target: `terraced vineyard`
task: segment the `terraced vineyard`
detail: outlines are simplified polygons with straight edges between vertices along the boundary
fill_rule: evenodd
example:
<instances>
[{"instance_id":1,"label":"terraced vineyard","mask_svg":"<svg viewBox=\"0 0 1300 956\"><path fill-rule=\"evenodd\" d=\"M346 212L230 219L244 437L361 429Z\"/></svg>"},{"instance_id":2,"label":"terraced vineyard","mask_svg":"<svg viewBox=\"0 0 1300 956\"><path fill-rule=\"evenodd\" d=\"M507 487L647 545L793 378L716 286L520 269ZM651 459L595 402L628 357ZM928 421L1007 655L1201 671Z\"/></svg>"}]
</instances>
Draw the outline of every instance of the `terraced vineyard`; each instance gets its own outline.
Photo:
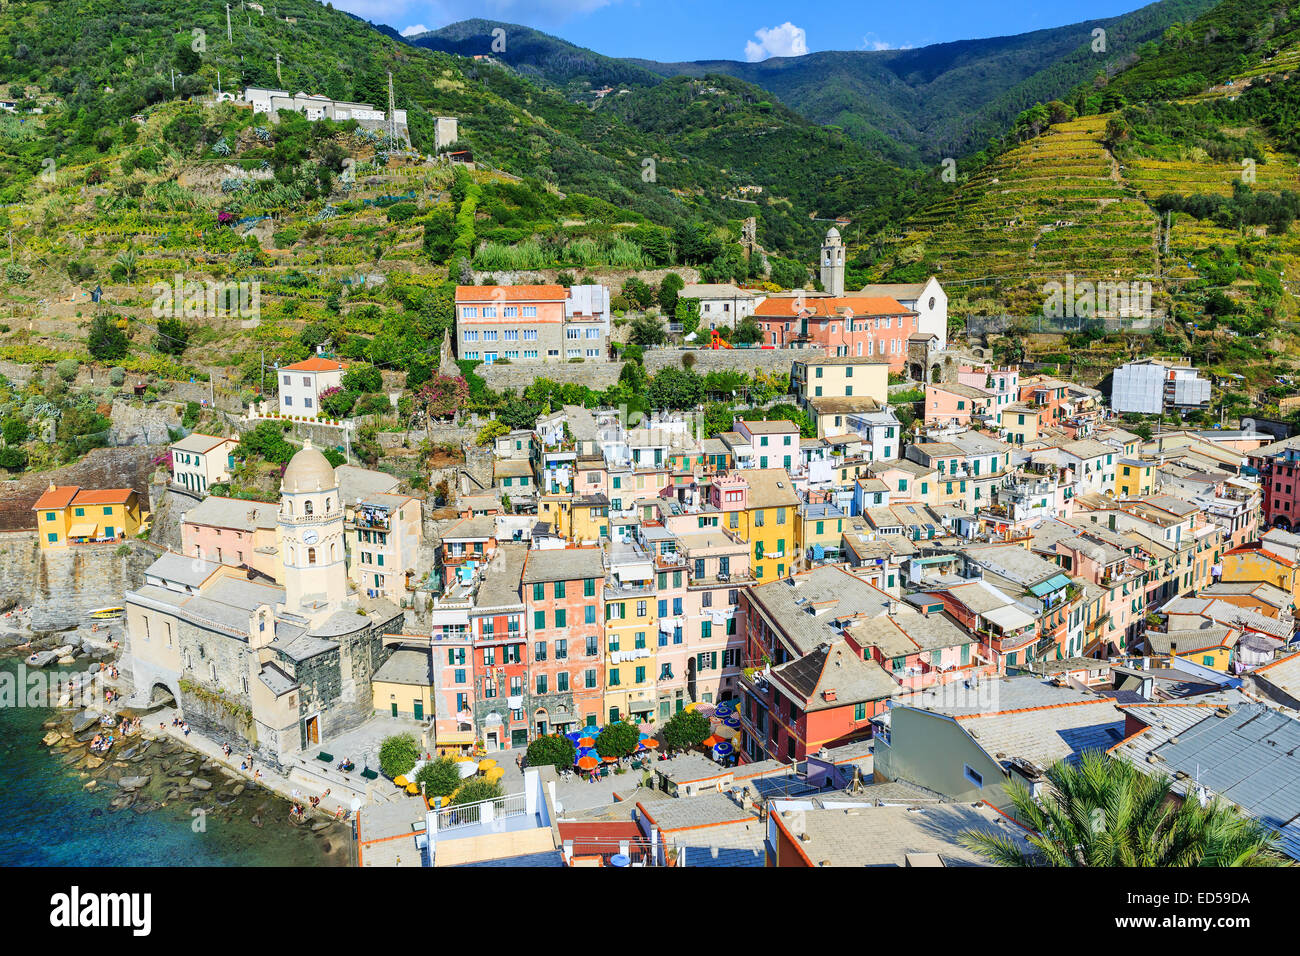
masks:
<instances>
[{"instance_id":1,"label":"terraced vineyard","mask_svg":"<svg viewBox=\"0 0 1300 956\"><path fill-rule=\"evenodd\" d=\"M963 309L1038 313L1043 305L1042 285L1074 274L1076 281L1147 281L1157 275L1158 217L1120 177L1118 166L1102 141L1109 115L1083 117L1054 127L1047 133L1010 151L970 180L955 187L951 196L910 220L905 232L891 240L878 270L883 276L937 274Z\"/></svg>"},{"instance_id":2,"label":"terraced vineyard","mask_svg":"<svg viewBox=\"0 0 1300 956\"><path fill-rule=\"evenodd\" d=\"M1231 196L1236 183L1243 182L1244 165L1216 161L1201 151L1172 148L1167 152L1187 154L1182 156L1134 158L1126 163L1123 170L1124 178L1140 191L1149 200L1168 193L1187 195L1198 193ZM1266 190L1300 190L1300 168L1293 157L1265 148L1265 162L1253 166L1254 188Z\"/></svg>"}]
</instances>

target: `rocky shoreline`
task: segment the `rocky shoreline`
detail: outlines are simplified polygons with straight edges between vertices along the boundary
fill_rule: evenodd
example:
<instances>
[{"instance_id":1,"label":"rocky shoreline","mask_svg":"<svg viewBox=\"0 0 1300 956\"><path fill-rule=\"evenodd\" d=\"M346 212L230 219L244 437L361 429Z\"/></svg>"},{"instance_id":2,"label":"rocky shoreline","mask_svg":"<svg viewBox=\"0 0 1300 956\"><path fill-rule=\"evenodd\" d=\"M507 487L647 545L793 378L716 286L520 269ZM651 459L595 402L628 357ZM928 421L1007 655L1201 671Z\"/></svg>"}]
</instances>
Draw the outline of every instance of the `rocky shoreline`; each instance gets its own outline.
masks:
<instances>
[{"instance_id":1,"label":"rocky shoreline","mask_svg":"<svg viewBox=\"0 0 1300 956\"><path fill-rule=\"evenodd\" d=\"M76 689L118 658L113 626L36 636L5 620L0 626L0 658L21 658L28 669L90 662L88 670L70 676L72 690L47 703L56 713L41 724L41 741L60 770L81 780L84 791L104 797L103 807L90 810L90 816L128 812L142 815L169 808L186 807L196 833L223 822L242 820L259 829L269 826L302 828L308 832L325 865L346 865L350 854L351 825L310 811L301 822L291 818L291 802L261 783L184 744L135 711L99 701L84 707L71 705ZM97 735L113 733L115 743L104 753L91 752L91 743ZM131 719L142 716L141 728L127 735L122 732Z\"/></svg>"}]
</instances>

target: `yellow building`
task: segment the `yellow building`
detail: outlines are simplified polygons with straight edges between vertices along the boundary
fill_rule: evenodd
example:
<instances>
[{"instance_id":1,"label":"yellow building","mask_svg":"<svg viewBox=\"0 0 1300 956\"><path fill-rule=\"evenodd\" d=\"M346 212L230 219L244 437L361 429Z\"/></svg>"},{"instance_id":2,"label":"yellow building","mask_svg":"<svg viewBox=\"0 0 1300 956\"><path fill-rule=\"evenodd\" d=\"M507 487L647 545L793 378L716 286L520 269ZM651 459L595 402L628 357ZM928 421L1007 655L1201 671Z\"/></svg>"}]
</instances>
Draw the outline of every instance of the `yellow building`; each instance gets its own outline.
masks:
<instances>
[{"instance_id":1,"label":"yellow building","mask_svg":"<svg viewBox=\"0 0 1300 956\"><path fill-rule=\"evenodd\" d=\"M124 488L96 490L70 486L57 486L52 483L32 507L36 517L38 539L42 548L57 548L69 545L113 540L136 535L143 521L143 514L136 491Z\"/></svg>"},{"instance_id":2,"label":"yellow building","mask_svg":"<svg viewBox=\"0 0 1300 956\"><path fill-rule=\"evenodd\" d=\"M1115 496L1120 497L1137 497L1155 494L1155 479L1156 463L1135 458L1123 457L1117 464L1115 476Z\"/></svg>"},{"instance_id":3,"label":"yellow building","mask_svg":"<svg viewBox=\"0 0 1300 956\"><path fill-rule=\"evenodd\" d=\"M1239 631L1219 624L1210 627L1193 630L1172 630L1165 633L1147 632L1147 641L1152 653L1186 660L1221 672L1230 673L1235 657L1235 651L1240 635Z\"/></svg>"},{"instance_id":4,"label":"yellow building","mask_svg":"<svg viewBox=\"0 0 1300 956\"><path fill-rule=\"evenodd\" d=\"M1004 440L1012 444L1022 445L1036 440L1039 436L1039 416L1036 409L1023 405L1012 405L999 410L999 426Z\"/></svg>"},{"instance_id":5,"label":"yellow building","mask_svg":"<svg viewBox=\"0 0 1300 956\"><path fill-rule=\"evenodd\" d=\"M732 473L745 481L744 509L727 514L726 528L751 545L751 564L755 577L761 582L771 581L785 576L793 567L797 546L796 511L799 501L788 473L783 469L747 469Z\"/></svg>"},{"instance_id":6,"label":"yellow building","mask_svg":"<svg viewBox=\"0 0 1300 956\"><path fill-rule=\"evenodd\" d=\"M1227 552L1223 555L1221 581L1226 583L1239 582L1249 583L1258 582L1270 584L1290 594L1293 600L1300 603L1300 576L1296 563L1265 549L1269 542L1264 541L1245 545Z\"/></svg>"},{"instance_id":7,"label":"yellow building","mask_svg":"<svg viewBox=\"0 0 1300 956\"><path fill-rule=\"evenodd\" d=\"M841 356L794 361L792 366L790 385L792 394L806 408L811 400L817 398L843 398L870 397L881 407L888 404L888 377L890 365L887 358L857 357Z\"/></svg>"},{"instance_id":8,"label":"yellow building","mask_svg":"<svg viewBox=\"0 0 1300 956\"><path fill-rule=\"evenodd\" d=\"M653 563L647 559L615 567L604 588L605 614L605 713L609 722L630 718L644 720L654 715L656 702L656 681L657 613Z\"/></svg>"},{"instance_id":9,"label":"yellow building","mask_svg":"<svg viewBox=\"0 0 1300 956\"><path fill-rule=\"evenodd\" d=\"M432 697L433 675L430 649L418 647L398 647L372 675L372 699L376 712L393 717L409 718L420 721L435 714Z\"/></svg>"},{"instance_id":10,"label":"yellow building","mask_svg":"<svg viewBox=\"0 0 1300 956\"><path fill-rule=\"evenodd\" d=\"M802 557L805 562L825 560L838 560L845 519L844 513L833 504L799 504L796 513L796 555Z\"/></svg>"},{"instance_id":11,"label":"yellow building","mask_svg":"<svg viewBox=\"0 0 1300 956\"><path fill-rule=\"evenodd\" d=\"M550 523L557 534L576 543L593 543L608 535L610 499L602 494L587 495L542 495L538 501L538 517L540 521Z\"/></svg>"}]
</instances>

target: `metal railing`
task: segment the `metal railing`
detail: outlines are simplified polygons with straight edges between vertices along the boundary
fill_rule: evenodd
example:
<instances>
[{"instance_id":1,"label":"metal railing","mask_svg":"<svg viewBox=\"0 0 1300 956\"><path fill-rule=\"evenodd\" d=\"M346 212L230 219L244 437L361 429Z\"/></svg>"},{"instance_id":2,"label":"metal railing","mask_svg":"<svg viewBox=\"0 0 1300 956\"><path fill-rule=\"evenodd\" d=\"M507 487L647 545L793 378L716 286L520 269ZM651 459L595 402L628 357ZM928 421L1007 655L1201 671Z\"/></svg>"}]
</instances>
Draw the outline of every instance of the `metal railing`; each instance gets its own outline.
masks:
<instances>
[{"instance_id":1,"label":"metal railing","mask_svg":"<svg viewBox=\"0 0 1300 956\"><path fill-rule=\"evenodd\" d=\"M435 831L441 832L506 818L524 815L526 811L526 795L521 792L474 803L444 807L434 811Z\"/></svg>"}]
</instances>

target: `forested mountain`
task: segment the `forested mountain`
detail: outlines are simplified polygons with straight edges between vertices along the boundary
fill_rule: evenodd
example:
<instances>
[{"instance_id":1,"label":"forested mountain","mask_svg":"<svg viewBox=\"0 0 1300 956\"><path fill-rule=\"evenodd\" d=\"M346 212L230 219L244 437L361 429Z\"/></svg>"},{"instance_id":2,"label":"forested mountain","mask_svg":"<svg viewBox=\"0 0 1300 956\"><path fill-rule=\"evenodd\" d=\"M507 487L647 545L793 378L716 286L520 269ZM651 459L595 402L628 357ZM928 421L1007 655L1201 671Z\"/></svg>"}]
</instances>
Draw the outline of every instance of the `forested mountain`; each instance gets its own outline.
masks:
<instances>
[{"instance_id":1,"label":"forested mountain","mask_svg":"<svg viewBox=\"0 0 1300 956\"><path fill-rule=\"evenodd\" d=\"M421 46L468 55L491 53L492 30L504 30L505 51L490 54L529 76L541 77L573 97L591 99L591 91L609 86L637 89L655 85L655 77L729 75L762 88L810 121L837 126L893 163L913 165L972 153L1003 132L1023 109L1064 95L1079 82L1118 72L1135 61L1140 45L1160 37L1171 24L1190 21L1213 6L1216 0L1161 0L1128 14L1011 36L939 44L911 50L818 52L795 58L773 58L755 63L726 60L668 63L637 59L611 59L526 27L489 20L464 21L411 39ZM1094 30L1105 30L1104 44L1098 44Z\"/></svg>"}]
</instances>

